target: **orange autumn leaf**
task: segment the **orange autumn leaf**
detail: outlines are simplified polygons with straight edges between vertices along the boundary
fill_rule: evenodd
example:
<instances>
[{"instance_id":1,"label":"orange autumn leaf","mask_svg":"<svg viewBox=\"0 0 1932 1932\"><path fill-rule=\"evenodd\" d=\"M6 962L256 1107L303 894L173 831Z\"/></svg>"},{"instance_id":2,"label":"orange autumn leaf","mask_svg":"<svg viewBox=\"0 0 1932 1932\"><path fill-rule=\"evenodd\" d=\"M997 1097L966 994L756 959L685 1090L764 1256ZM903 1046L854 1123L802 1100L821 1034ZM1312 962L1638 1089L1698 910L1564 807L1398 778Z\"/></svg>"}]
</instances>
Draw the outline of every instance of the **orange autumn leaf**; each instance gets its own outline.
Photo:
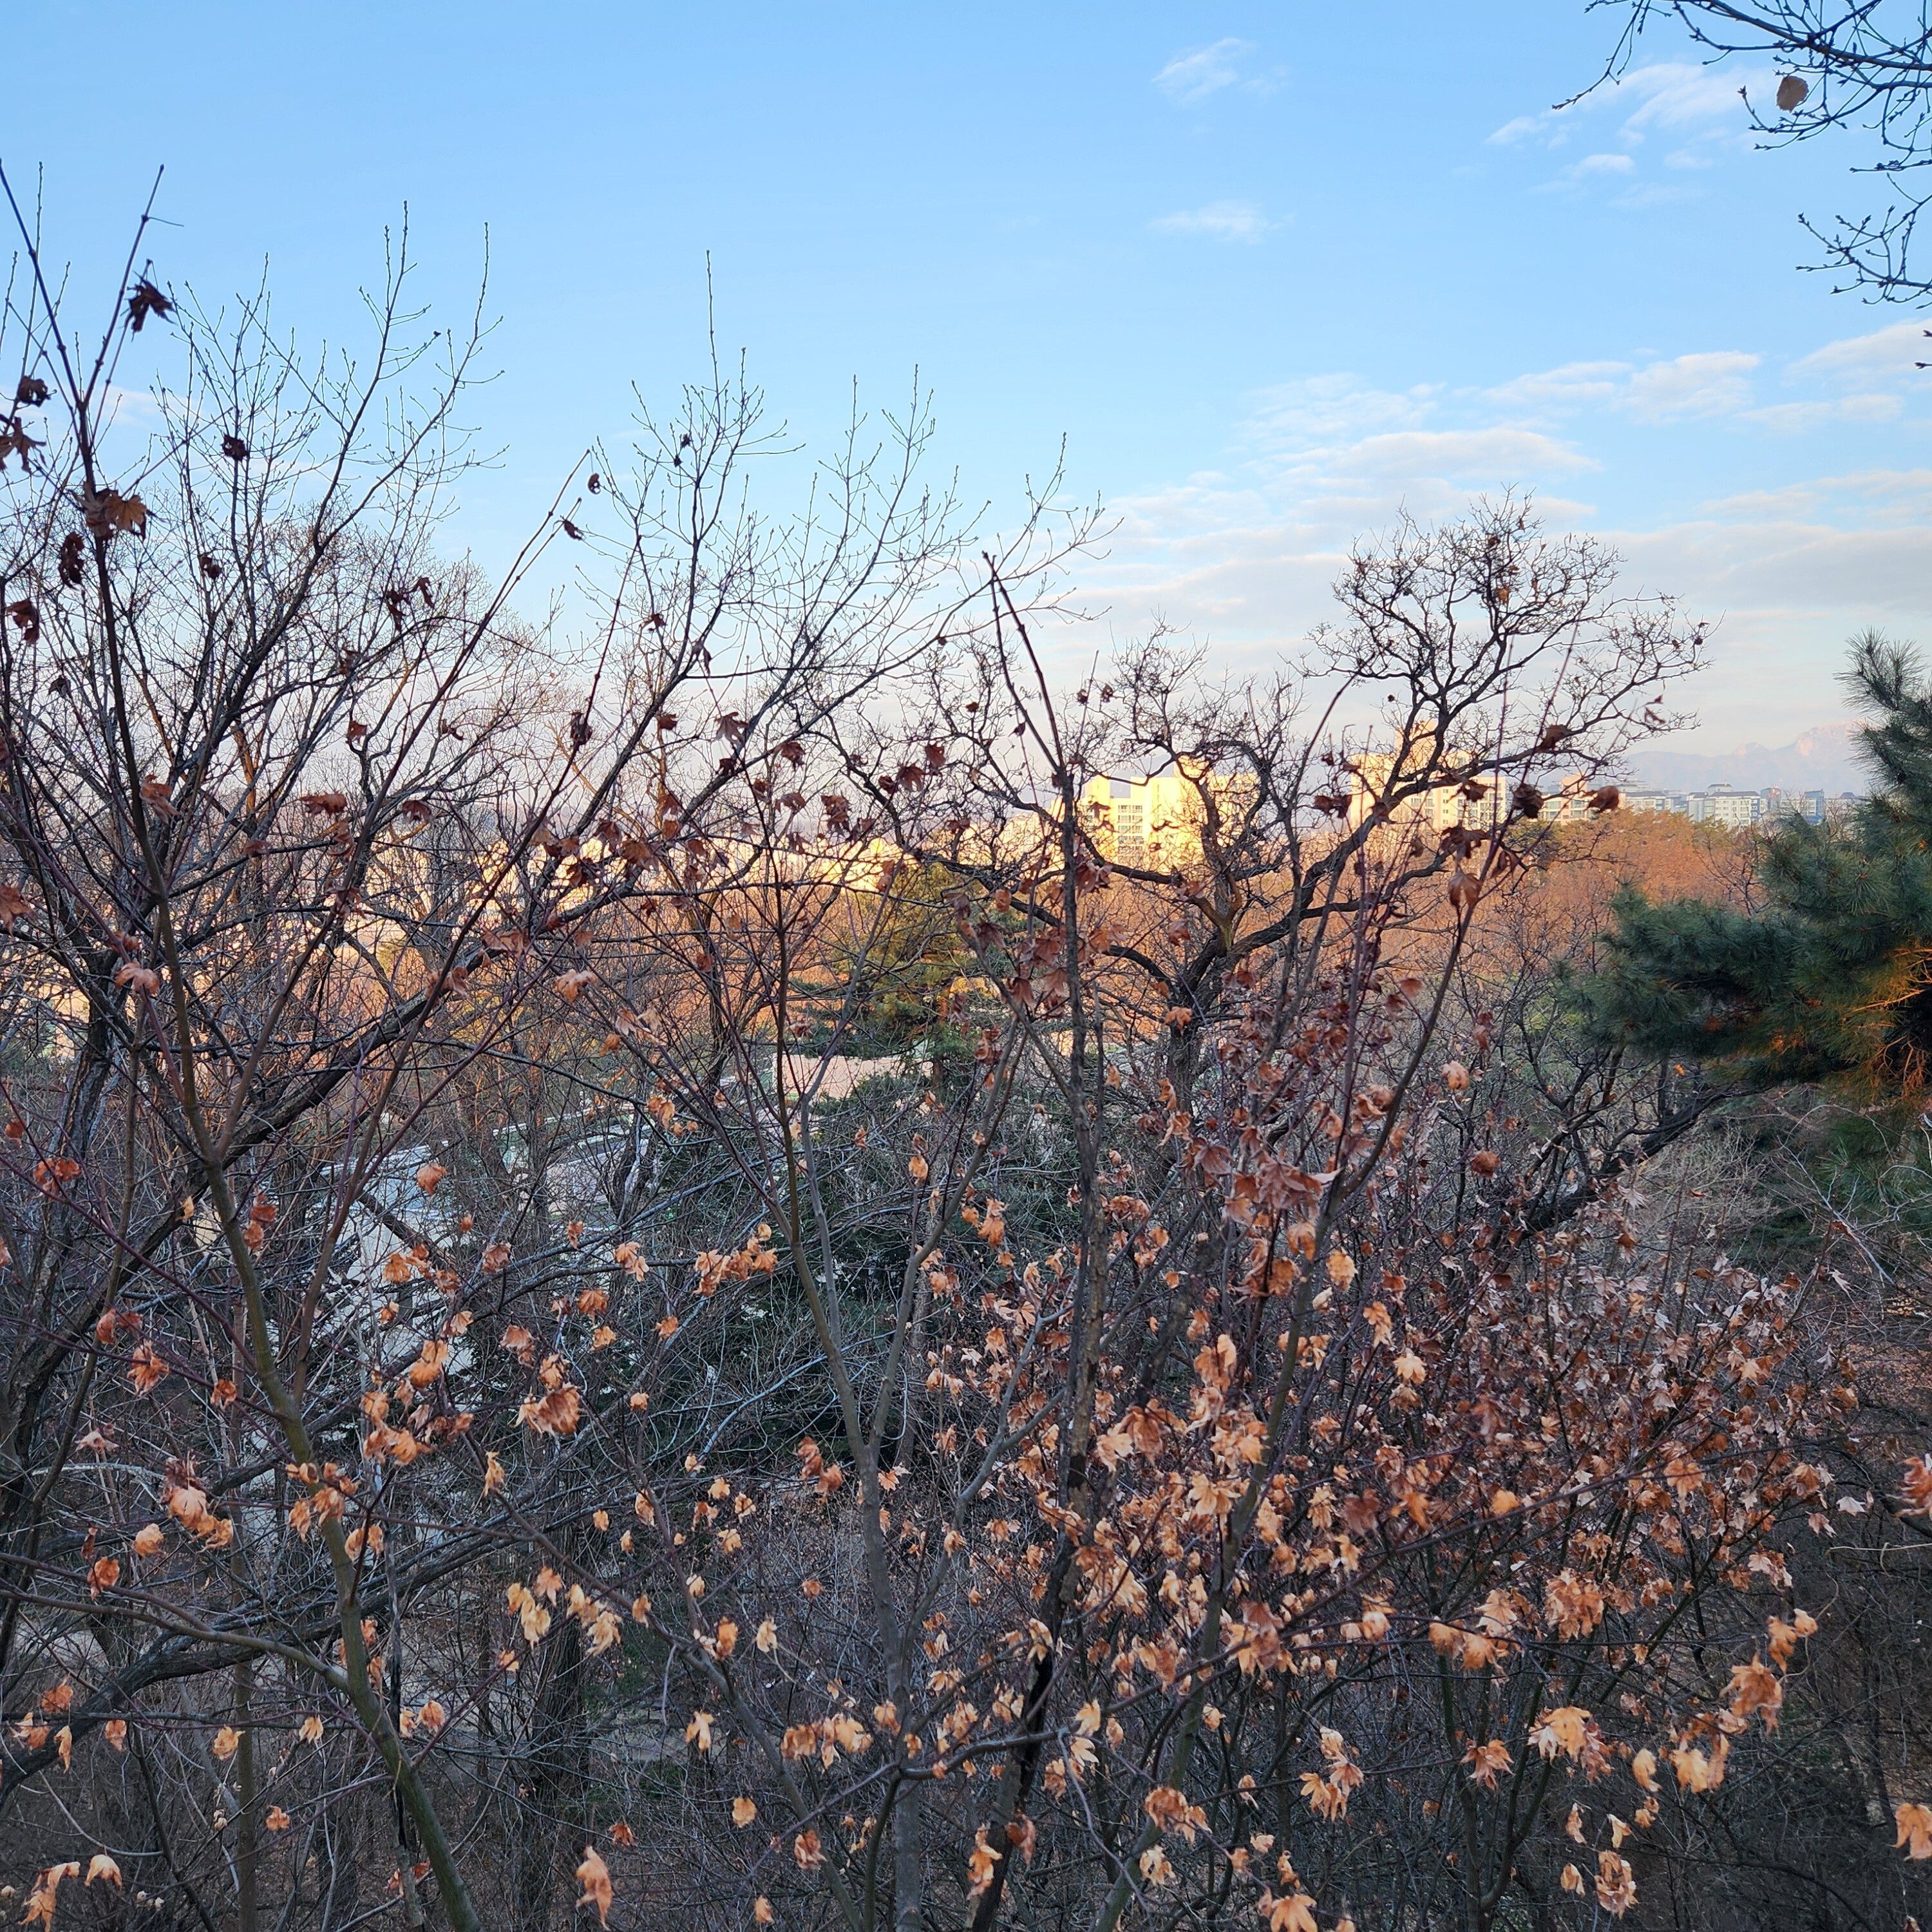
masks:
<instances>
[{"instance_id":1,"label":"orange autumn leaf","mask_svg":"<svg viewBox=\"0 0 1932 1932\"><path fill-rule=\"evenodd\" d=\"M146 1395L166 1377L170 1371L167 1362L152 1343L142 1343L136 1347L130 1357L128 1379L137 1394Z\"/></svg>"},{"instance_id":2,"label":"orange autumn leaf","mask_svg":"<svg viewBox=\"0 0 1932 1932\"><path fill-rule=\"evenodd\" d=\"M586 1846L574 1875L584 1892L577 1902L578 1910L593 1906L598 1912L600 1924L608 1925L609 1912L613 1900L613 1885L607 1864L593 1846Z\"/></svg>"},{"instance_id":3,"label":"orange autumn leaf","mask_svg":"<svg viewBox=\"0 0 1932 1932\"><path fill-rule=\"evenodd\" d=\"M1909 1860L1917 1861L1932 1858L1932 1808L1912 1802L1900 1802L1895 1805L1894 1814L1897 1832L1896 1847L1905 1850Z\"/></svg>"}]
</instances>

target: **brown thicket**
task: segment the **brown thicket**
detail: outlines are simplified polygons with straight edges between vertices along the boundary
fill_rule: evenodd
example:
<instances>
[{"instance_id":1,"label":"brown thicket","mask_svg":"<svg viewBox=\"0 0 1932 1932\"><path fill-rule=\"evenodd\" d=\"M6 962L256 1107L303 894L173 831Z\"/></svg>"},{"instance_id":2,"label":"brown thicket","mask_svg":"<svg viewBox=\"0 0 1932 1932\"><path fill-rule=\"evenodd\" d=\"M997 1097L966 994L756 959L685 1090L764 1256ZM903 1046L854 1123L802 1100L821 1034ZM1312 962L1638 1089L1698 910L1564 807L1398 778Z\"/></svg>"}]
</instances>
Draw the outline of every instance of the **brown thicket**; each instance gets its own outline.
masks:
<instances>
[{"instance_id":1,"label":"brown thicket","mask_svg":"<svg viewBox=\"0 0 1932 1932\"><path fill-rule=\"evenodd\" d=\"M994 551L917 481L924 417L851 443L789 520L741 507L757 400L720 380L593 474L496 581L440 545L465 356L431 365L391 284L361 366L300 366L250 310L222 330L140 274L86 361L34 260L16 290L0 690L1 1112L0 1859L30 1922L334 1928L376 1922L550 1929L585 1911L626 1926L1445 1928L1758 1922L1762 1900L1801 1896L1815 1924L1901 1924L1932 1830L1917 1722L1870 1693L1872 1672L1916 1693L1911 1635L1834 1627L1841 1604L1907 1626L1916 1569L1889 1593L1834 1570L1846 1541L1915 1550L1907 1408L1864 1436L1854 1369L1802 1280L1752 1271L1684 1165L1708 1096L1586 1052L1564 1027L1555 968L1591 942L1577 836L1532 815L1538 791L1614 767L1698 649L1674 609L1619 594L1610 556L1504 502L1363 548L1338 583L1339 618L1276 682L1228 689L1158 641L1064 691L1041 662L1041 623L1087 530L1040 512ZM1081 801L1090 778L1178 765L1198 805L1166 860L1130 863ZM145 452L103 422L129 331L172 329L184 373ZM594 620L567 640L515 615L535 556L580 541ZM1370 812L1346 806L1368 717L1394 758ZM1416 817L1445 784L1486 805L1445 832Z\"/></svg>"}]
</instances>

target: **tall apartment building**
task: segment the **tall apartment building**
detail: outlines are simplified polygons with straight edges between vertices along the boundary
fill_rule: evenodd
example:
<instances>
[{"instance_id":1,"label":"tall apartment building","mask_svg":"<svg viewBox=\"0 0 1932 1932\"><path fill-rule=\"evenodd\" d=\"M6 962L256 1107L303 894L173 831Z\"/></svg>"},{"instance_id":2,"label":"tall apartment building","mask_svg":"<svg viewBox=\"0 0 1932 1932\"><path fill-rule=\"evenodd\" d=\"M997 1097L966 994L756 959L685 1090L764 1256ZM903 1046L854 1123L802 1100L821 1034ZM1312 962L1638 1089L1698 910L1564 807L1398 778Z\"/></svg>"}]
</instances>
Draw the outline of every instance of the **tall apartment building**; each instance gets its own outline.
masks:
<instances>
[{"instance_id":1,"label":"tall apartment building","mask_svg":"<svg viewBox=\"0 0 1932 1932\"><path fill-rule=\"evenodd\" d=\"M1204 792L1234 810L1252 796L1252 782L1207 772L1190 772L1176 764L1157 774L1137 778L1097 778L1089 782L1081 796L1084 814L1091 824L1102 853L1123 865L1185 866L1201 859Z\"/></svg>"},{"instance_id":2,"label":"tall apartment building","mask_svg":"<svg viewBox=\"0 0 1932 1932\"><path fill-rule=\"evenodd\" d=\"M1710 822L1733 830L1746 829L1766 815L1766 800L1761 793L1736 791L1727 785L1718 785L1690 796L1690 815L1694 823Z\"/></svg>"}]
</instances>

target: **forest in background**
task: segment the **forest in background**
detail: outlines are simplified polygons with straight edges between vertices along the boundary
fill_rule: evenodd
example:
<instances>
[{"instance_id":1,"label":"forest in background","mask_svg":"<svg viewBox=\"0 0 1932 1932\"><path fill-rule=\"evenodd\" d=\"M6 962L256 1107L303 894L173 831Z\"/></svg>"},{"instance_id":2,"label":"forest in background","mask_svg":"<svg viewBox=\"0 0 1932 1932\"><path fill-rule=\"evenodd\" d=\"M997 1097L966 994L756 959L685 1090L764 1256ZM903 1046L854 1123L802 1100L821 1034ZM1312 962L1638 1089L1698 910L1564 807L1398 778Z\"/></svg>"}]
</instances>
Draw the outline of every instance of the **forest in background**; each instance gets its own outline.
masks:
<instances>
[{"instance_id":1,"label":"forest in background","mask_svg":"<svg viewBox=\"0 0 1932 1932\"><path fill-rule=\"evenodd\" d=\"M468 358L409 315L398 267L358 363L301 364L253 308L217 322L167 291L136 245L107 328L86 336L33 254L10 298L0 589L0 1898L28 1924L176 1928L691 1926L1381 1928L1909 1925L1932 1904L1921 1580L1932 1498L1922 1370L1927 1189L1909 892L1857 922L1867 955L1786 945L1821 868L1910 870L1926 701L1898 658L1879 804L1803 847L1618 813L1616 776L1664 731L1702 633L1668 601L1625 594L1610 554L1506 500L1362 544L1300 662L1238 688L1161 638L1082 682L1052 676L1040 648L1096 531L1052 502L996 545L923 476L926 420L858 423L799 508L768 514L746 484L770 438L755 394L722 374L586 463L520 556L494 578L450 548ZM1194 774L1185 860L1130 863L1081 800L1096 776ZM179 371L137 460L109 422L120 362L141 332L170 332ZM580 556L588 622L532 621L519 601L540 556ZM1821 983L1856 1009L1792 1063ZM1591 822L1552 824L1544 805L1582 774ZM1370 809L1349 803L1372 746L1387 752Z\"/></svg>"}]
</instances>

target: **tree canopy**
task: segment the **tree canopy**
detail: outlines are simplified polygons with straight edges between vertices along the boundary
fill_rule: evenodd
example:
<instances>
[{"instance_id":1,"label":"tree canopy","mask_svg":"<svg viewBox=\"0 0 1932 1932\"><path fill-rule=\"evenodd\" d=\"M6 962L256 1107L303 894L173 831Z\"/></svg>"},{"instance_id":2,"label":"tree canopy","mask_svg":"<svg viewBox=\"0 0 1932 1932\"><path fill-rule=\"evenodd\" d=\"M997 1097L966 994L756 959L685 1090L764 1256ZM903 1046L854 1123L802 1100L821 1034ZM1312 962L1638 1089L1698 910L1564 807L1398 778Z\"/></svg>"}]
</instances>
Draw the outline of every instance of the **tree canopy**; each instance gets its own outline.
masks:
<instances>
[{"instance_id":1,"label":"tree canopy","mask_svg":"<svg viewBox=\"0 0 1932 1932\"><path fill-rule=\"evenodd\" d=\"M1932 1044L1932 686L1912 650L1870 632L1855 640L1846 683L1878 714L1862 745L1878 785L1854 811L1815 825L1793 817L1766 838L1757 879L1758 903L1741 909L1688 898L1655 903L1633 887L1618 896L1606 964L1588 989L1593 1021L1600 1034L1664 1055L1712 1064L1748 1084L1826 1080L1880 1096L1914 1097L1923 1090Z\"/></svg>"}]
</instances>

